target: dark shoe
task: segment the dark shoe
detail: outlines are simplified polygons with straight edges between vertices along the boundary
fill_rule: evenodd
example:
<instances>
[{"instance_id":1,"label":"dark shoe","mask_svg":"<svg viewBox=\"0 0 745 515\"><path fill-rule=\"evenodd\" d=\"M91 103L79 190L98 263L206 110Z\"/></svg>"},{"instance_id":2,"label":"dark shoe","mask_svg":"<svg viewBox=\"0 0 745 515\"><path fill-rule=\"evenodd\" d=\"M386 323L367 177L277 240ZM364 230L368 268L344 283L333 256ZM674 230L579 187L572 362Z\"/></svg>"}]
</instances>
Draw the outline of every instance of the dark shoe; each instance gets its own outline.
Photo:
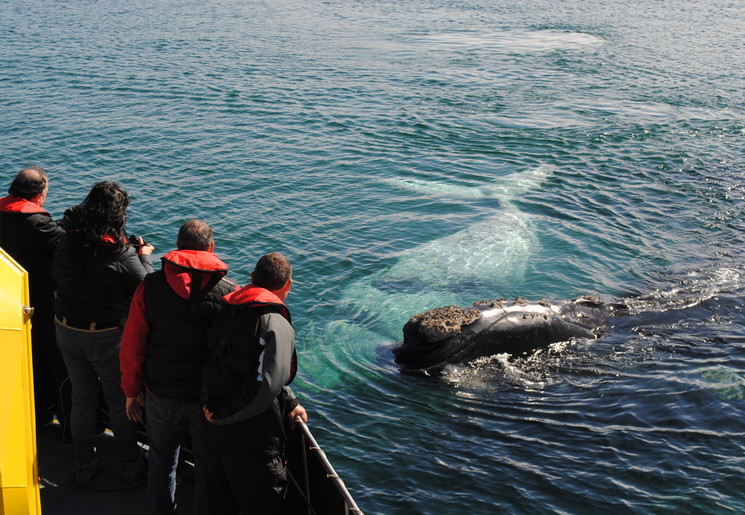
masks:
<instances>
[{"instance_id":1,"label":"dark shoe","mask_svg":"<svg viewBox=\"0 0 745 515\"><path fill-rule=\"evenodd\" d=\"M122 484L129 486L143 484L147 481L148 473L148 462L144 453L140 448L140 453L137 459L131 462L122 461L121 475L120 479Z\"/></svg>"},{"instance_id":2,"label":"dark shoe","mask_svg":"<svg viewBox=\"0 0 745 515\"><path fill-rule=\"evenodd\" d=\"M69 471L72 482L77 486L81 488L85 488L88 487L91 481L101 470L101 464L95 454L90 464L80 466L74 458L71 461Z\"/></svg>"}]
</instances>

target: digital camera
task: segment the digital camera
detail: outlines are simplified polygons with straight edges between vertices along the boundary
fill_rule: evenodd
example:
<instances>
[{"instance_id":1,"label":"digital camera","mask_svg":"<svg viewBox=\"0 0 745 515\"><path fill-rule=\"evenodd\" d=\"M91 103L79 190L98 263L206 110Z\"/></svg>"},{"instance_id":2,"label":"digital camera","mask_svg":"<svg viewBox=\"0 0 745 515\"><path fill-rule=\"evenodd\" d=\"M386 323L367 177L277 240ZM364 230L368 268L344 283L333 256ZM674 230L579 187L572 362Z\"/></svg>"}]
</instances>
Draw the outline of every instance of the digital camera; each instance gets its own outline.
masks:
<instances>
[{"instance_id":1,"label":"digital camera","mask_svg":"<svg viewBox=\"0 0 745 515\"><path fill-rule=\"evenodd\" d=\"M129 243L135 250L139 250L141 246L146 244L143 238L143 244L139 244L139 240L137 235L131 234L129 237Z\"/></svg>"}]
</instances>

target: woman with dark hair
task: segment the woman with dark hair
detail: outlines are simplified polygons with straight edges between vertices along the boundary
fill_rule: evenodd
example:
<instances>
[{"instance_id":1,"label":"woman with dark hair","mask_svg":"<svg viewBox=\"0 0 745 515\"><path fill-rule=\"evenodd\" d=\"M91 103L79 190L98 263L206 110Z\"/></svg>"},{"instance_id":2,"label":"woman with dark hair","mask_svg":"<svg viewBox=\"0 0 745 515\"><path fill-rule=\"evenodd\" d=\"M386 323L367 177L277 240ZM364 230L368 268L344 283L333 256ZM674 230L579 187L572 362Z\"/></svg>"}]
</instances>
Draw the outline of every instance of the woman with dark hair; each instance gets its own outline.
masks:
<instances>
[{"instance_id":1,"label":"woman with dark hair","mask_svg":"<svg viewBox=\"0 0 745 515\"><path fill-rule=\"evenodd\" d=\"M74 451L74 462L71 466L71 478L78 486L87 486L101 468L95 452L96 422L101 391L108 406L112 429L120 451L122 484L133 484L146 480L147 463L136 439L137 427L126 415L124 394L120 386L119 345L132 294L147 274L154 272L150 257L154 248L139 239L136 245L130 244L125 228L128 194L116 182L98 182L91 190L83 203L66 211L62 224L66 231L56 250L53 267L57 290L55 304L57 341L67 367L72 387L71 429Z\"/></svg>"}]
</instances>

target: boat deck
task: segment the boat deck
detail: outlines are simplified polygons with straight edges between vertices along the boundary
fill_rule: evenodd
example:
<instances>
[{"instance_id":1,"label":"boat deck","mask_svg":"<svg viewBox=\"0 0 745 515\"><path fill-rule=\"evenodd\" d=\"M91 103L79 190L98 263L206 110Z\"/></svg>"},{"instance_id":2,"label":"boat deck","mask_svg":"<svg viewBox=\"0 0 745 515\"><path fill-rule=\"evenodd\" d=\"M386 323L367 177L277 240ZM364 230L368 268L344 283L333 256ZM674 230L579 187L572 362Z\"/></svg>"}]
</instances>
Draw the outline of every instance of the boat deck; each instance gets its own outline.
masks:
<instances>
[{"instance_id":1,"label":"boat deck","mask_svg":"<svg viewBox=\"0 0 745 515\"><path fill-rule=\"evenodd\" d=\"M41 505L44 515L128 515L146 512L146 484L125 488L119 481L119 468L118 451L113 435L107 431L96 440L97 453L103 469L85 490L73 485L68 473L68 465L72 458L72 445L63 445L59 426L53 425L37 431L37 447L39 468ZM289 512L306 515L337 515L362 514L343 482L329 462L320 446L304 423L296 420L296 428L289 432L287 446L289 484L287 495ZM184 463L178 470L177 503L180 513L187 514L194 513L194 497L193 466ZM183 456L189 456L188 450Z\"/></svg>"},{"instance_id":2,"label":"boat deck","mask_svg":"<svg viewBox=\"0 0 745 515\"><path fill-rule=\"evenodd\" d=\"M92 482L89 488L82 489L73 484L69 476L67 468L72 456L72 445L66 445L62 443L58 426L48 426L37 431L37 442L42 512L45 515L85 515L89 514L122 515L129 515L146 512L146 484L128 488L122 486L119 481L119 468L118 451L112 434L107 432L97 439L96 446L99 458L103 466L101 472ZM193 482L187 477L177 486L177 503L181 513L193 513Z\"/></svg>"}]
</instances>

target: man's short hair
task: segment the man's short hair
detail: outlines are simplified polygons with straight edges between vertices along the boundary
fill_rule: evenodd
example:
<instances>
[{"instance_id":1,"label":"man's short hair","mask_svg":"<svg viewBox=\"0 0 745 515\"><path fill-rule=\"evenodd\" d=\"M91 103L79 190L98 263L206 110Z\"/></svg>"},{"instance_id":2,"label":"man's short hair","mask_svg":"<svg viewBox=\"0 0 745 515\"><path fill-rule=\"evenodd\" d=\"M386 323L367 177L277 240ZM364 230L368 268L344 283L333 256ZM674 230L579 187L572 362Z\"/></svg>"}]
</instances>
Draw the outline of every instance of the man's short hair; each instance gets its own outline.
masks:
<instances>
[{"instance_id":1,"label":"man's short hair","mask_svg":"<svg viewBox=\"0 0 745 515\"><path fill-rule=\"evenodd\" d=\"M191 250L208 251L213 241L213 232L209 225L204 221L199 219L191 219L184 223L179 230L177 242L177 248L181 250Z\"/></svg>"},{"instance_id":2,"label":"man's short hair","mask_svg":"<svg viewBox=\"0 0 745 515\"><path fill-rule=\"evenodd\" d=\"M261 257L258 261L252 276L252 283L256 286L264 288L271 291L277 290L285 286L292 276L292 268L288 259L282 254L278 252L272 252Z\"/></svg>"},{"instance_id":3,"label":"man's short hair","mask_svg":"<svg viewBox=\"0 0 745 515\"><path fill-rule=\"evenodd\" d=\"M35 165L24 169L18 173L12 182L8 190L9 195L31 201L44 191L47 184L47 180L46 171L40 166Z\"/></svg>"}]
</instances>

